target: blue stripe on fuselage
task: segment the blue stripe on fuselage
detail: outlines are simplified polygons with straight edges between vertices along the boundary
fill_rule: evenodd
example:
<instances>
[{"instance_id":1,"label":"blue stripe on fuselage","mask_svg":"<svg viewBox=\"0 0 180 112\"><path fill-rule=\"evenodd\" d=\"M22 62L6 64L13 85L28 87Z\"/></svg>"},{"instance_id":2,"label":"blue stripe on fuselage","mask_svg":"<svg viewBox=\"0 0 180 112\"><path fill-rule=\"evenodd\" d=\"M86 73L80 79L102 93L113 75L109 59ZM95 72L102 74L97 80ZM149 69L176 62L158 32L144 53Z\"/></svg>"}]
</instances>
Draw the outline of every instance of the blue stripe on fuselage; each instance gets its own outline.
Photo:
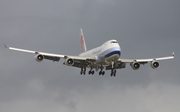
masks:
<instances>
[{"instance_id":1,"label":"blue stripe on fuselage","mask_svg":"<svg viewBox=\"0 0 180 112\"><path fill-rule=\"evenodd\" d=\"M98 56L98 59L104 59L113 55L118 54L120 57L121 53L120 48L116 47L112 48L111 48L105 51Z\"/></svg>"},{"instance_id":2,"label":"blue stripe on fuselage","mask_svg":"<svg viewBox=\"0 0 180 112\"><path fill-rule=\"evenodd\" d=\"M121 53L119 49L119 51L117 50L115 51L113 51L109 53L104 56L106 58L111 56L115 54L118 54L120 56Z\"/></svg>"}]
</instances>

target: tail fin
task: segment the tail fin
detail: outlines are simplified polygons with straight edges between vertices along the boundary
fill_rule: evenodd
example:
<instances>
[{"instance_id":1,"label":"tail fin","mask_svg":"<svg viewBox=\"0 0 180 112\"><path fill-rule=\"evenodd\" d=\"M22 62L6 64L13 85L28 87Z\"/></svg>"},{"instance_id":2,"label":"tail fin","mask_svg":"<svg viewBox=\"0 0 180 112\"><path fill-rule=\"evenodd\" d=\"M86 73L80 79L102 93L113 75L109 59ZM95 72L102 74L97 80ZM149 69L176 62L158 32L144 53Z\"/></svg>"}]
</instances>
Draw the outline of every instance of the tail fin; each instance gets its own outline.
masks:
<instances>
[{"instance_id":1,"label":"tail fin","mask_svg":"<svg viewBox=\"0 0 180 112\"><path fill-rule=\"evenodd\" d=\"M83 33L82 28L80 30L80 49L81 53L87 51L86 45Z\"/></svg>"}]
</instances>

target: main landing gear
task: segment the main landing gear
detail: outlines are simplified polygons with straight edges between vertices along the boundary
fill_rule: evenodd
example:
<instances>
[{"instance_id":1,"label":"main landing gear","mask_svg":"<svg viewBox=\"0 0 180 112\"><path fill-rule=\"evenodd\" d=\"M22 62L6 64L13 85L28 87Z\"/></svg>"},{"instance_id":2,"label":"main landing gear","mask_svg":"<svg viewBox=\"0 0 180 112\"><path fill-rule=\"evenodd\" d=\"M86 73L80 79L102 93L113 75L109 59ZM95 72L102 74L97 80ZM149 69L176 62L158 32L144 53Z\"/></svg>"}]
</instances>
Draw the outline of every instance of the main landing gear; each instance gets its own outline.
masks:
<instances>
[{"instance_id":1,"label":"main landing gear","mask_svg":"<svg viewBox=\"0 0 180 112\"><path fill-rule=\"evenodd\" d=\"M81 68L80 74L82 75L83 73L85 75L86 72L86 68Z\"/></svg>"},{"instance_id":2,"label":"main landing gear","mask_svg":"<svg viewBox=\"0 0 180 112\"><path fill-rule=\"evenodd\" d=\"M116 74L116 69L114 67L114 61L112 61L111 66L112 64L111 72L110 76L112 77L113 75L115 78ZM104 67L103 66L99 67L97 70L96 68L96 72L100 67L99 75L102 75L102 77L105 73L105 71L103 71ZM82 67L80 72L81 76L83 73L85 76L86 72L86 67ZM91 67L88 73L90 74L88 75L92 74L92 76L95 72L92 67Z\"/></svg>"},{"instance_id":3,"label":"main landing gear","mask_svg":"<svg viewBox=\"0 0 180 112\"><path fill-rule=\"evenodd\" d=\"M99 75L104 75L105 73L105 71L103 71L103 66L100 67L101 70L99 71Z\"/></svg>"},{"instance_id":4,"label":"main landing gear","mask_svg":"<svg viewBox=\"0 0 180 112\"><path fill-rule=\"evenodd\" d=\"M85 76L86 72L86 68L81 68L80 74L82 75L83 73ZM94 74L94 70L91 69L88 73L90 74L88 75L92 74L93 75Z\"/></svg>"},{"instance_id":5,"label":"main landing gear","mask_svg":"<svg viewBox=\"0 0 180 112\"><path fill-rule=\"evenodd\" d=\"M94 74L94 70L90 70L89 72L89 76L91 73L93 75Z\"/></svg>"},{"instance_id":6,"label":"main landing gear","mask_svg":"<svg viewBox=\"0 0 180 112\"><path fill-rule=\"evenodd\" d=\"M106 72L101 70L99 73L99 75L104 75L105 73Z\"/></svg>"},{"instance_id":7,"label":"main landing gear","mask_svg":"<svg viewBox=\"0 0 180 112\"><path fill-rule=\"evenodd\" d=\"M93 75L94 74L94 70L92 70L93 68L92 66L89 71L89 75L92 74Z\"/></svg>"}]
</instances>

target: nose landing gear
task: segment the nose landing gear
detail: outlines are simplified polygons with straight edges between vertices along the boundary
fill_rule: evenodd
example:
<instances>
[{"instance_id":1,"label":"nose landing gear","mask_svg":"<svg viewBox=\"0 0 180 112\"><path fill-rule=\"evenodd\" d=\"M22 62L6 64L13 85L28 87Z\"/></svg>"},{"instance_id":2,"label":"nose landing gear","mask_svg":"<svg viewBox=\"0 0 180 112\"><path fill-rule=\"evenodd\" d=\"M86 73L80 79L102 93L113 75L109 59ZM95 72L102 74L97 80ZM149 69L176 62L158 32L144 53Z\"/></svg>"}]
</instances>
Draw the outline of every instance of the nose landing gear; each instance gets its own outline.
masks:
<instances>
[{"instance_id":1,"label":"nose landing gear","mask_svg":"<svg viewBox=\"0 0 180 112\"><path fill-rule=\"evenodd\" d=\"M112 64L111 74L110 75L115 77L116 75L116 69L114 69L114 64L115 64L113 60L112 59L111 66Z\"/></svg>"},{"instance_id":2,"label":"nose landing gear","mask_svg":"<svg viewBox=\"0 0 180 112\"><path fill-rule=\"evenodd\" d=\"M116 75L116 69L112 69L111 72L111 74L110 75L115 77Z\"/></svg>"}]
</instances>

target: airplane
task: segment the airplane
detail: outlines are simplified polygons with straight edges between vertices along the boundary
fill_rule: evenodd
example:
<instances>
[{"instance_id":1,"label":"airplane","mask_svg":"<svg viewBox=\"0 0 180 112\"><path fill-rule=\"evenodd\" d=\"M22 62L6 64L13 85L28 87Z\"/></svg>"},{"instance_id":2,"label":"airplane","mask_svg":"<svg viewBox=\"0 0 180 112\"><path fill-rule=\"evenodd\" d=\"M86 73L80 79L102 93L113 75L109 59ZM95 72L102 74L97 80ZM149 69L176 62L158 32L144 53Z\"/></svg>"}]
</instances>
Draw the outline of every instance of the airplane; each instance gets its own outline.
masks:
<instances>
[{"instance_id":1,"label":"airplane","mask_svg":"<svg viewBox=\"0 0 180 112\"><path fill-rule=\"evenodd\" d=\"M116 39L109 40L107 41L100 46L90 50L87 50L87 49L82 28L80 30L80 47L81 53L77 56L65 55L59 54L55 54L43 52L29 50L16 48L7 46L4 43L5 48L12 50L30 53L36 54L35 56L35 60L38 62L40 62L44 60L45 59L50 60L54 62L58 62L62 57L65 60L63 64L69 66L76 67L81 69L80 74L86 74L86 68L89 68L89 72L88 73L93 75L96 70L96 73L99 69L99 75L104 75L105 73L104 69L107 70L111 70L111 72L110 76L116 76L116 69L120 69L125 68L127 63L130 64L130 65L133 70L137 70L139 69L141 64L143 64L143 65L149 62L151 67L154 69L158 68L159 66L159 62L157 61L162 60L173 59L174 57L174 51L171 56L157 58L143 59L122 59L120 58L121 54L121 48Z\"/></svg>"}]
</instances>

